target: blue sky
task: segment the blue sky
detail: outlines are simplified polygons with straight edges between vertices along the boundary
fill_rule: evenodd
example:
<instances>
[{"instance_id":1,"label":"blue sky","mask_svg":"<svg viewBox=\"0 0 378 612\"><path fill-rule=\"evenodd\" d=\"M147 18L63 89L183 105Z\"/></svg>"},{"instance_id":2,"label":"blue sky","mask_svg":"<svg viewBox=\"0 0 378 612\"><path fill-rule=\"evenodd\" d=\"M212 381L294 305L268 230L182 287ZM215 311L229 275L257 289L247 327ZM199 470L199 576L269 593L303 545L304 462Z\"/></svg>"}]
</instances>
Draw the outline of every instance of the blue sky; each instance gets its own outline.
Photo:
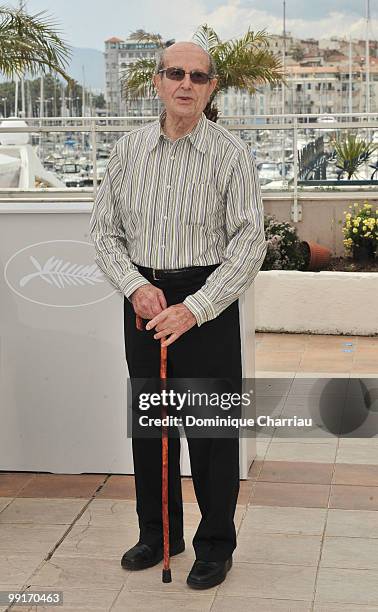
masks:
<instances>
[{"instance_id":1,"label":"blue sky","mask_svg":"<svg viewBox=\"0 0 378 612\"><path fill-rule=\"evenodd\" d=\"M266 28L269 32L278 33L282 31L282 0L179 0L175 3L170 0L27 0L27 10L32 13L47 10L60 25L65 39L72 45L78 47L88 47L103 50L103 40L114 35L124 38L132 31L138 28L161 33L164 37L180 40L189 39L198 25L205 22L214 27L223 38L230 38L242 34L250 26L253 30ZM286 0L287 30L300 37L326 37L334 35L362 37L364 33L364 22L365 0ZM372 18L371 37L378 37L378 0L371 0L371 14ZM16 0L11 0L10 5L17 5Z\"/></svg>"}]
</instances>

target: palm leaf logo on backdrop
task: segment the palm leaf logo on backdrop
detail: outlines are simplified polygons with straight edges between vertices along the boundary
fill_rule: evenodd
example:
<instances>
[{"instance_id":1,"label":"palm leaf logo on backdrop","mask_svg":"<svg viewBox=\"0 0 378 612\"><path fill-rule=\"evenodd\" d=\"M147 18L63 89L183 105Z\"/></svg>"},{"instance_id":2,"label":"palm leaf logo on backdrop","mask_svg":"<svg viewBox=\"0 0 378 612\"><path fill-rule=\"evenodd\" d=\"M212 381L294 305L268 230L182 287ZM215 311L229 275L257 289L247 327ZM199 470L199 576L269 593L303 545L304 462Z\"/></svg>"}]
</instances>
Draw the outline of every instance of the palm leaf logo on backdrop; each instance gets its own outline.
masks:
<instances>
[{"instance_id":1,"label":"palm leaf logo on backdrop","mask_svg":"<svg viewBox=\"0 0 378 612\"><path fill-rule=\"evenodd\" d=\"M29 257L34 266L36 271L21 278L19 285L23 287L34 278L40 278L50 285L54 285L59 288L63 288L66 286L88 285L93 285L104 282L103 274L96 264L87 265L79 264L71 264L71 262L66 262L53 256L50 257L42 266L34 256Z\"/></svg>"}]
</instances>

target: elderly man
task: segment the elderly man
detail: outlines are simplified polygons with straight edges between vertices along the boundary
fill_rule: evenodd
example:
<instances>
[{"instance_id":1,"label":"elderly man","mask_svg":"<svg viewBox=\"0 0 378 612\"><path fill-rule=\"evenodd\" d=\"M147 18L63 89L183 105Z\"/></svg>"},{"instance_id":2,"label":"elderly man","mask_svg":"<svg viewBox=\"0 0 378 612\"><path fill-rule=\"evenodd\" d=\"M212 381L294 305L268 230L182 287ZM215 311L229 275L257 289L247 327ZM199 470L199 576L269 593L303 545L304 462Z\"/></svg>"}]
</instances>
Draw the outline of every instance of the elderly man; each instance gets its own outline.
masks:
<instances>
[{"instance_id":1,"label":"elderly man","mask_svg":"<svg viewBox=\"0 0 378 612\"><path fill-rule=\"evenodd\" d=\"M241 350L239 324L238 298L252 282L262 263L266 251L260 190L254 161L246 144L222 127L207 120L203 111L217 84L214 62L207 52L194 43L179 42L164 50L159 59L153 81L165 109L159 120L129 132L116 143L93 209L91 231L96 251L96 261L109 279L124 295L125 348L130 377L159 377L160 338L168 347L168 377L203 378L226 377L241 380ZM194 487L202 518L193 539L196 559L187 579L189 587L203 589L212 587L223 581L232 564L232 554L236 546L234 515L239 488L239 438L187 437ZM138 543L123 555L121 563L125 569L138 570L153 566L163 559L161 500L161 441L157 438L146 439L133 437L132 443L140 536ZM180 472L180 438L169 438L169 530L171 555L179 554L185 547L183 536L183 511ZM144 319L144 331L136 330L135 315Z\"/></svg>"}]
</instances>

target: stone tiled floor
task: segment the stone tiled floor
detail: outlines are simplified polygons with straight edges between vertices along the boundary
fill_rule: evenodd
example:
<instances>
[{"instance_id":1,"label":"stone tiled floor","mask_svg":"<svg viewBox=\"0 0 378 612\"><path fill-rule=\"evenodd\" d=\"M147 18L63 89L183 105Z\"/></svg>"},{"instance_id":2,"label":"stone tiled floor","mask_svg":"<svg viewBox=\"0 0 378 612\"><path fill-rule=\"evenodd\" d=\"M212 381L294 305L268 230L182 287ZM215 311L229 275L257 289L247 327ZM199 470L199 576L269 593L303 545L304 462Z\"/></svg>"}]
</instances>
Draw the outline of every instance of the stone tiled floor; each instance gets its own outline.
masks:
<instances>
[{"instance_id":1,"label":"stone tiled floor","mask_svg":"<svg viewBox=\"0 0 378 612\"><path fill-rule=\"evenodd\" d=\"M304 373L329 373L333 376L348 375L358 376L362 374L378 375L378 337L338 336L295 334L277 334L261 333L256 335L256 370L264 373L272 371L276 376L278 372Z\"/></svg>"},{"instance_id":2,"label":"stone tiled floor","mask_svg":"<svg viewBox=\"0 0 378 612\"><path fill-rule=\"evenodd\" d=\"M119 563L122 553L136 542L138 537L133 476L118 475L62 475L0 472L0 589L40 590L57 589L65 592L63 610L120 611L155 611L183 609L189 611L234 612L254 610L258 612L378 612L378 437L357 437L337 437L325 429L291 437L267 428L258 432L257 457L250 470L248 480L242 481L235 520L238 532L238 542L233 567L222 585L204 592L191 591L184 582L194 559L191 541L200 517L191 479L182 478L184 504L186 551L171 560L173 583L161 583L161 565L136 573L123 571ZM355 378L364 377L371 402L372 414L377 411L374 387L368 383L378 371L378 338L354 338L297 335L257 334L256 339L256 356L258 411L284 416L308 413L316 418L337 411L337 401ZM57 609L39 606L32 608L12 606L12 611ZM317 413L321 395L325 414Z\"/></svg>"}]
</instances>

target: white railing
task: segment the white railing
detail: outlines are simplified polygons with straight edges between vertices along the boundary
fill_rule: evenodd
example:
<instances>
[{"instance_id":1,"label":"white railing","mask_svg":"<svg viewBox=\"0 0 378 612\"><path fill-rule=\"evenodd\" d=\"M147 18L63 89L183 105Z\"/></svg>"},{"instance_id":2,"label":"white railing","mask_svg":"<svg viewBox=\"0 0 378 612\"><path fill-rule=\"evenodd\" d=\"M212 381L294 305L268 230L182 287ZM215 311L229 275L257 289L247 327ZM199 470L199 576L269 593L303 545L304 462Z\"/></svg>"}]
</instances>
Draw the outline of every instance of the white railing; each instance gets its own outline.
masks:
<instances>
[{"instance_id":1,"label":"white railing","mask_svg":"<svg viewBox=\"0 0 378 612\"><path fill-rule=\"evenodd\" d=\"M281 163L282 173L282 186L278 191L290 192L294 201L293 220L298 221L298 204L299 190L311 189L311 180L308 187L300 185L299 175L298 154L304 142L313 140L315 135L323 135L328 139L347 130L352 130L370 140L378 129L378 113L337 113L330 115L305 114L232 116L219 117L219 123L248 142L258 158L260 152L264 151L264 139L269 156L271 154L273 138L277 159L273 161L267 157L265 161ZM56 134L56 142L62 147L62 135L67 133L83 135L82 149L77 150L88 155L93 167L93 188L67 188L67 192L81 193L95 195L98 187L97 166L99 148L105 145L109 148L120 137L120 133L125 133L139 126L157 119L157 117L59 117L25 118L28 127L10 127L5 125L0 127L0 140L2 133L29 133L38 139L41 150L45 145L43 134ZM374 184L366 179L362 187L370 191ZM342 188L349 183L337 181L331 189ZM323 181L316 181L316 188L327 189L327 181L322 185L317 185ZM287 165L292 168L291 177L287 176ZM90 137L85 145L85 133ZM50 151L54 143L49 142ZM17 190L14 190L14 197L17 197Z\"/></svg>"}]
</instances>

